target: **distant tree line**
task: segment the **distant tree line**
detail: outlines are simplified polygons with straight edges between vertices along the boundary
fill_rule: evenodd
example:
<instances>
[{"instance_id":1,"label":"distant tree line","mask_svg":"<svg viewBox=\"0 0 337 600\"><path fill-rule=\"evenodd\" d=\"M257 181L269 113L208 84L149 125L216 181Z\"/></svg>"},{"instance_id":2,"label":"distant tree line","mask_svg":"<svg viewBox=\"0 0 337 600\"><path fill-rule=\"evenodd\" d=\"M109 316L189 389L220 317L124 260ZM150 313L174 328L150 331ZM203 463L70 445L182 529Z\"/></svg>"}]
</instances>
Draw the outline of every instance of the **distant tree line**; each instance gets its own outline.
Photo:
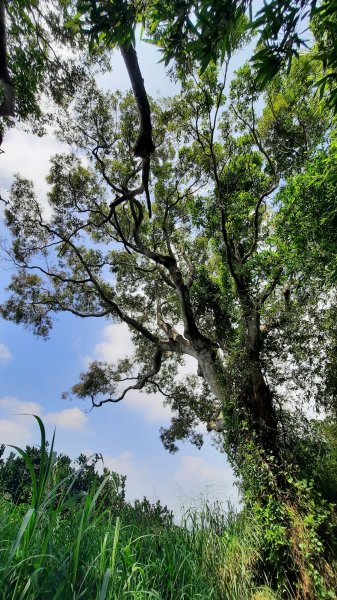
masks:
<instances>
[{"instance_id":1,"label":"distant tree line","mask_svg":"<svg viewBox=\"0 0 337 600\"><path fill-rule=\"evenodd\" d=\"M53 467L53 480L60 482L58 494L63 494L68 490L71 497L76 498L79 502L88 494L96 491L103 483L108 478L99 495L99 512L108 511L113 520L122 515L124 523L136 523L140 526L148 524L162 526L171 525L173 521L173 513L159 502L151 503L145 496L142 500L137 499L132 503L127 501L125 495L126 476L109 470L104 464L102 455L96 454L89 457L84 454L80 454L77 459L73 460L65 454L55 455ZM6 447L3 443L0 447L0 496L4 497L18 505L30 505L32 492L31 476L25 459L14 452L5 455ZM39 474L41 459L41 451L39 447L27 445L25 451L33 466L37 478ZM104 465L100 473L98 469L100 462Z\"/></svg>"}]
</instances>

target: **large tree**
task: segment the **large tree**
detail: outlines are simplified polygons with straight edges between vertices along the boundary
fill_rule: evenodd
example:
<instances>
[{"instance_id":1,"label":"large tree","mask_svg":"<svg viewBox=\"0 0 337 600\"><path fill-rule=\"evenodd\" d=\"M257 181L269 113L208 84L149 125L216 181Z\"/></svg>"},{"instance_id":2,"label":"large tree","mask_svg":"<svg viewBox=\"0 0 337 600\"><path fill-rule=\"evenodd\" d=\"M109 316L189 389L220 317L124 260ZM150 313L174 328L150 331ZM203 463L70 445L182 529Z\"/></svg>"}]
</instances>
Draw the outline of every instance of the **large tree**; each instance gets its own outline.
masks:
<instances>
[{"instance_id":1,"label":"large tree","mask_svg":"<svg viewBox=\"0 0 337 600\"><path fill-rule=\"evenodd\" d=\"M302 481L304 461L310 457L309 434L293 405L308 395L311 402L331 408L326 402L326 367L315 360L318 346L322 355L332 340L328 330L321 336L323 312L314 271L302 286L300 265L289 259L284 241L288 224L281 216L288 201L286 191L274 200L277 188L291 176L301 176L317 147L326 144L333 127L315 91L321 74L308 55L293 63L290 74L278 73L262 98L248 65L239 71L227 92L227 60L219 73L212 63L201 73L187 60L174 72L181 84L181 96L157 103L147 97L134 48L134 35L138 14L133 4L121 4L123 12L116 14L116 3L81 3L86 23L80 12L72 26L89 33L92 49L98 43L120 47L132 81L133 95L110 94L97 88L94 80L79 83L71 110L59 114L59 137L76 150L71 154L53 156L49 177L51 217L46 218L36 199L32 182L16 177L5 213L14 241L9 252L18 269L10 285L11 296L1 309L5 317L32 327L37 335L48 336L54 314L67 311L83 318L99 318L126 323L132 332L135 354L113 365L94 362L71 391L80 398L89 398L93 407L119 402L134 389L161 393L174 412L171 426L161 434L166 448L175 452L177 440L189 437L199 447L202 441L197 425L201 422L222 430L224 446L241 481L247 503L260 506L263 522L273 533L267 558L271 563L276 549L295 588L304 592L306 572L300 565L320 564L318 528L325 526L329 512L324 503L317 508L313 488ZM198 373L182 382L176 376L184 356L195 357ZM318 572L315 565L307 594L316 597ZM315 515L299 529L297 515ZM303 552L295 548L297 542L305 545ZM238 32L231 42L238 44ZM285 363L292 376L285 375Z\"/></svg>"},{"instance_id":2,"label":"large tree","mask_svg":"<svg viewBox=\"0 0 337 600\"><path fill-rule=\"evenodd\" d=\"M49 177L52 218L46 221L34 195L32 183L17 177L5 215L14 237L12 255L19 269L10 286L13 295L3 307L4 316L33 326L37 334L48 335L52 312L69 311L80 316L97 316L125 322L134 334L135 356L115 367L95 363L74 390L79 396L89 396L94 406L121 400L127 391L116 392L125 376L130 388L160 390L176 411L172 426L162 437L172 450L175 438L191 434L197 421L211 422L222 408L231 419L242 423L242 432L234 440L232 425L228 430L229 447L237 454L241 434L256 435L264 449L278 455L280 446L274 390L268 382L268 346L278 324L287 315L289 299L284 287L282 259L272 238L273 222L270 200L282 177L301 167L311 149L322 139L326 124L318 99L307 93L311 64L304 59L287 81L283 77L269 96L261 119L254 108L258 99L247 67L242 70L232 84L229 109L225 111L224 80L218 80L216 70L211 67L199 80L194 73L182 81L182 96L159 104L152 103L156 152L151 169L152 219L142 203L141 164L134 155L136 108L132 97L102 93L93 84L80 90L73 112L63 117L60 137L86 153L90 163L86 168L78 155L54 156ZM186 386L173 383L179 361L185 354L195 357L204 383L201 390L190 380ZM299 95L293 96L295 80Z\"/></svg>"}]
</instances>

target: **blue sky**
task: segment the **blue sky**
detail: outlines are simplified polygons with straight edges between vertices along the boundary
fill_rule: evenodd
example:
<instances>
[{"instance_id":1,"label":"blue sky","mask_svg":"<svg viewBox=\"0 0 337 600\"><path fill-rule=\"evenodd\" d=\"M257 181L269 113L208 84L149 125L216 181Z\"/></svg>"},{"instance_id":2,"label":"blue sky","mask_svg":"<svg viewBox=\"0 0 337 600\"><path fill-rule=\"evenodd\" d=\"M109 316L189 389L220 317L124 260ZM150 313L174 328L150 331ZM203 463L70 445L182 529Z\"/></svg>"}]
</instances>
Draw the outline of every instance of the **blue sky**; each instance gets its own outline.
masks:
<instances>
[{"instance_id":1,"label":"blue sky","mask_svg":"<svg viewBox=\"0 0 337 600\"><path fill-rule=\"evenodd\" d=\"M233 484L234 478L225 456L212 446L209 438L200 452L189 444L182 444L178 453L172 457L162 446L159 436L159 428L169 422L170 410L162 404L160 395L146 395L136 391L119 405L108 405L90 412L84 403L61 400L61 394L77 381L79 375L92 359L111 360L125 356L131 349L130 337L125 325L115 325L111 322L92 319L83 319L63 314L55 324L48 342L35 338L32 333L21 326L0 320L0 442L24 446L28 443L38 443L38 431L33 418L29 416L34 413L42 416L50 436L55 424L57 428L56 449L75 457L82 453L99 452L103 454L106 465L112 469L127 475L127 496L131 499L145 495L153 501L159 499L176 511L194 504L204 497L225 501L230 498L235 502L237 498L237 491ZM63 149L61 144L49 136L38 138L13 128L7 135L3 145L5 153L0 156L0 190L6 195L15 172L32 179L41 202L46 203L47 184L45 180L51 155ZM166 96L177 91L165 75L163 66L157 63L158 55L150 45L141 44L139 56L147 90L152 95ZM117 53L113 60L114 73L105 75L101 79L102 86L124 91L130 88L126 70ZM1 302L5 296L4 288L10 277L11 267L1 255L0 296ZM234 59L231 73L244 59L244 55ZM196 371L192 358L185 370ZM1 237L5 239L8 235L2 225Z\"/></svg>"}]
</instances>

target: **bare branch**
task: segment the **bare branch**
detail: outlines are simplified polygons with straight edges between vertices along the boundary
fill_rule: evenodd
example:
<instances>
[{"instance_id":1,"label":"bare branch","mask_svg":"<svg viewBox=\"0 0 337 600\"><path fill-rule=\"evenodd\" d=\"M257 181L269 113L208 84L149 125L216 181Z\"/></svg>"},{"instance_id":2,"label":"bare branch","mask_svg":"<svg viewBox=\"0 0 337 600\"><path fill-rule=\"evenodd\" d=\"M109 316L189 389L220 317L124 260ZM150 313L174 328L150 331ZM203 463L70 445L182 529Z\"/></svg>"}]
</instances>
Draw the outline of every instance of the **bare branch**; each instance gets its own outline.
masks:
<instances>
[{"instance_id":1,"label":"bare branch","mask_svg":"<svg viewBox=\"0 0 337 600\"><path fill-rule=\"evenodd\" d=\"M163 354L162 350L158 347L155 351L153 358L153 365L151 370L144 374L139 374L137 378L137 383L124 389L122 393L119 397L115 398L108 398L104 400L97 402L96 403L92 397L92 407L100 407L104 404L109 403L117 403L121 401L130 390L139 390L143 389L146 384L152 378L159 372L161 367Z\"/></svg>"},{"instance_id":2,"label":"bare branch","mask_svg":"<svg viewBox=\"0 0 337 600\"><path fill-rule=\"evenodd\" d=\"M136 156L142 158L142 186L146 196L149 215L151 218L151 203L149 191L150 161L150 155L154 152L155 148L152 137L152 130L151 111L139 65L136 51L132 44L127 45L121 44L120 48L130 79L140 115L141 121L141 125L140 130L134 151Z\"/></svg>"},{"instance_id":3,"label":"bare branch","mask_svg":"<svg viewBox=\"0 0 337 600\"><path fill-rule=\"evenodd\" d=\"M96 313L94 312L83 313L83 312L73 308L65 305L59 301L57 299L57 303L61 309L67 312L69 312L73 314L82 318L86 318L90 317L99 318L107 316L112 313L109 311L111 310L107 310Z\"/></svg>"}]
</instances>

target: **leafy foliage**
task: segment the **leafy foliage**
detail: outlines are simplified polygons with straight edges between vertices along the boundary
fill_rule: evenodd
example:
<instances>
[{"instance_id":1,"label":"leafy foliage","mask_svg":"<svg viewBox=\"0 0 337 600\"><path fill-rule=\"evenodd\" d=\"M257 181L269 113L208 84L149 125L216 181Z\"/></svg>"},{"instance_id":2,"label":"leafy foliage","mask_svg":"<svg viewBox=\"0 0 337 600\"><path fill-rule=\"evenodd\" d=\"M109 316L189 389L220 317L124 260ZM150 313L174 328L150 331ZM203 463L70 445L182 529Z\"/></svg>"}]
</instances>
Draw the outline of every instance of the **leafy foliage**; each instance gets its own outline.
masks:
<instances>
[{"instance_id":1,"label":"leafy foliage","mask_svg":"<svg viewBox=\"0 0 337 600\"><path fill-rule=\"evenodd\" d=\"M166 64L173 59L179 63L197 62L203 72L211 62L222 64L236 49L244 31L249 31L258 38L257 48L251 59L259 86L264 89L285 66L289 70L295 57L299 58L299 53L313 44L312 35L314 35L315 43L311 58L322 65L325 74L316 82L322 97L327 91L327 101L329 106L336 110L336 77L337 55L333 42L336 23L337 4L335 0L319 3L315 0L273 0L267 3L255 14L254 10L256 5L252 0L220 0L173 2L166 3L159 0L154 0L148 3L144 18L153 41L160 47Z\"/></svg>"},{"instance_id":2,"label":"leafy foliage","mask_svg":"<svg viewBox=\"0 0 337 600\"><path fill-rule=\"evenodd\" d=\"M24 1L18 0L4 1L5 19L3 26L7 44L2 47L1 53L6 52L6 56L1 56L1 62L6 61L7 76L15 96L15 116L1 116L0 127L1 140L5 129L13 126L19 121L29 124L37 135L44 135L53 113L52 102L59 106L63 106L70 102L78 86L86 80L92 64L99 62L103 69L104 58L101 53L93 54L89 57L84 55L82 40L65 26L73 12L73 0ZM0 90L2 90L1 81L3 73L0 77Z\"/></svg>"},{"instance_id":3,"label":"leafy foliage","mask_svg":"<svg viewBox=\"0 0 337 600\"><path fill-rule=\"evenodd\" d=\"M335 190L336 182L335 178L336 144L335 133L333 133L331 140L322 148L318 150L302 172L288 180L286 185L280 190L277 199L282 205L279 215L279 229L284 241L284 249L287 254L287 263L297 270L307 274L314 271L318 278L330 285L336 281L336 211Z\"/></svg>"}]
</instances>

